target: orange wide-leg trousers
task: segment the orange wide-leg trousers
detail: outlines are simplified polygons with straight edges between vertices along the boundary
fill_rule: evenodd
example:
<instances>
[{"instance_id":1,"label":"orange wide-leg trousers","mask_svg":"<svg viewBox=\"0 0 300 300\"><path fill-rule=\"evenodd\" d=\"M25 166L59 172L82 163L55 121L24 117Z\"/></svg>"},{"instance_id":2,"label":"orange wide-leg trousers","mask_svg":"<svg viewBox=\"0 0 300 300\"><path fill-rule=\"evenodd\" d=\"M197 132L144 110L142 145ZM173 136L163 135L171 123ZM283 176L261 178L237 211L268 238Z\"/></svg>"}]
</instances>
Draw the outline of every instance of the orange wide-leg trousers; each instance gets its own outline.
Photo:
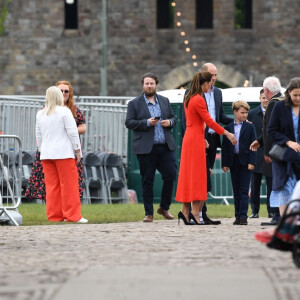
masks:
<instances>
[{"instance_id":1,"label":"orange wide-leg trousers","mask_svg":"<svg viewBox=\"0 0 300 300\"><path fill-rule=\"evenodd\" d=\"M45 177L46 195L46 212L49 221L63 221L63 220L75 222L81 220L81 207L78 183L78 173L75 159L69 158L70 159L42 160L43 169Z\"/></svg>"}]
</instances>

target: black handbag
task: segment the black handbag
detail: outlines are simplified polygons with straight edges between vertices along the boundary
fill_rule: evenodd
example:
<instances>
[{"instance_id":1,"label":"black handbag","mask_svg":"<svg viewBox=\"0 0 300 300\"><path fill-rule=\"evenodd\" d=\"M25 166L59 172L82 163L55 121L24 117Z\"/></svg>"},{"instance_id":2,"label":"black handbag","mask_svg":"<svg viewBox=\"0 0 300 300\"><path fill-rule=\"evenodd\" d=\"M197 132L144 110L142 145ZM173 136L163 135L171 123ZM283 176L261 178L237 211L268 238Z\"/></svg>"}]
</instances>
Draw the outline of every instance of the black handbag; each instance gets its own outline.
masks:
<instances>
[{"instance_id":1,"label":"black handbag","mask_svg":"<svg viewBox=\"0 0 300 300\"><path fill-rule=\"evenodd\" d=\"M276 144L274 144L269 152L269 155L273 160L281 162L282 160L283 162L283 157L288 148L287 146L283 146Z\"/></svg>"}]
</instances>

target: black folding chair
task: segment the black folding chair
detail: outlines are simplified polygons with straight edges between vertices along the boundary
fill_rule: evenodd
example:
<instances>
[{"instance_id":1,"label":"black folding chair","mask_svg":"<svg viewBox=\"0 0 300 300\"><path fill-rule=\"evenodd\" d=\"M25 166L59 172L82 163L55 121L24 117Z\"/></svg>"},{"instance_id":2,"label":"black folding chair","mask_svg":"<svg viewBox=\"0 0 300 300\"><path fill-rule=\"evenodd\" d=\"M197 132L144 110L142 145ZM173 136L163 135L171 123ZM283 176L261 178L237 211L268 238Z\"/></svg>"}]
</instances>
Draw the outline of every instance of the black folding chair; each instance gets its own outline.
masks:
<instances>
[{"instance_id":1,"label":"black folding chair","mask_svg":"<svg viewBox=\"0 0 300 300\"><path fill-rule=\"evenodd\" d=\"M112 153L106 153L102 152L97 154L103 166L105 182L107 187L108 199L109 203L117 203L115 202L127 203L129 202L127 185L124 164L120 156Z\"/></svg>"},{"instance_id":2,"label":"black folding chair","mask_svg":"<svg viewBox=\"0 0 300 300\"><path fill-rule=\"evenodd\" d=\"M97 153L93 152L85 152L83 155L84 172L86 192L86 200L89 205L93 202L107 204L108 202L107 192L105 182L103 171L103 167Z\"/></svg>"}]
</instances>

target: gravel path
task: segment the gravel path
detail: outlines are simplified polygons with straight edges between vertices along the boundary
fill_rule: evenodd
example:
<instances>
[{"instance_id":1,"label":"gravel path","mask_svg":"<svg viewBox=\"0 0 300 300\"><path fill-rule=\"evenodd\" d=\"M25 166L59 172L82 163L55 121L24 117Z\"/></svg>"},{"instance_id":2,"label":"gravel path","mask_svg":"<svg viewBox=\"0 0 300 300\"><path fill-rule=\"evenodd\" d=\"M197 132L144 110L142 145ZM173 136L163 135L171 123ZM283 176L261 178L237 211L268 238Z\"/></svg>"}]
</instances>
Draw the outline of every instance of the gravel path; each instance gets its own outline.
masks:
<instances>
[{"instance_id":1,"label":"gravel path","mask_svg":"<svg viewBox=\"0 0 300 300\"><path fill-rule=\"evenodd\" d=\"M275 294L275 299L300 299L300 269L296 268L292 261L291 254L270 249L254 239L254 232L262 230L260 223L269 219L263 218L250 220L248 226L232 226L233 218L222 219L222 226L185 226L174 221L154 221L151 225L140 222L131 223L97 224L75 224L40 226L1 226L0 250L1 256L0 299L8 300L12 299L49 300L66 299L68 294L70 299L83 299L79 294L80 289L87 295L85 299L104 299L100 297L93 297L93 291L102 291L103 295L110 289L115 292L109 295L105 299L150 299L141 287L148 287L151 281L150 292L158 291L158 296L151 299L169 299L168 295L174 294L171 298L183 299L187 296L201 298L201 294L195 295L199 288L210 300L209 293L223 293L226 284L226 292L230 297L223 294L221 299L236 299L234 295L237 290L240 294L240 299L246 299L243 294L245 288L249 288L249 293L253 292L252 299L271 299ZM90 276L89 285L79 287L78 278L82 281ZM180 294L184 282L188 287L188 293ZM258 291L259 282L264 282L265 291ZM160 284L164 278L168 283L167 287ZM93 274L97 274L97 281L93 281ZM132 285L134 279L139 285ZM129 296L134 293L140 297ZM118 294L118 288L124 292ZM193 290L196 283L199 287ZM122 287L118 282L122 280ZM241 283L237 286L239 278ZM119 281L113 279L119 277ZM77 292L74 286L78 286Z\"/></svg>"}]
</instances>

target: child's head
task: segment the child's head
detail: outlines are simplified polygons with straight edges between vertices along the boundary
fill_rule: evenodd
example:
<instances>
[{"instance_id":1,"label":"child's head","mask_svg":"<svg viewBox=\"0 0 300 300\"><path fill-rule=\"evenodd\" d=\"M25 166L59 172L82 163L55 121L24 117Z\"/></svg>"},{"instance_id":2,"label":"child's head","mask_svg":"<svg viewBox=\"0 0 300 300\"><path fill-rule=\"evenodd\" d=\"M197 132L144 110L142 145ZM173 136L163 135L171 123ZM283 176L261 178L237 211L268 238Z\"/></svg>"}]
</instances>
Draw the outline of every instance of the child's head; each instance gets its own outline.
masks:
<instances>
[{"instance_id":1,"label":"child's head","mask_svg":"<svg viewBox=\"0 0 300 300\"><path fill-rule=\"evenodd\" d=\"M237 101L233 102L232 106L234 115L235 117L235 121L238 122L242 122L246 120L248 115L248 111L250 110L250 106L244 101L238 100L240 101Z\"/></svg>"},{"instance_id":2,"label":"child's head","mask_svg":"<svg viewBox=\"0 0 300 300\"><path fill-rule=\"evenodd\" d=\"M260 92L260 97L259 97L261 104L264 110L265 109L266 109L268 105L268 101L269 102L265 96L264 89L261 89Z\"/></svg>"}]
</instances>

